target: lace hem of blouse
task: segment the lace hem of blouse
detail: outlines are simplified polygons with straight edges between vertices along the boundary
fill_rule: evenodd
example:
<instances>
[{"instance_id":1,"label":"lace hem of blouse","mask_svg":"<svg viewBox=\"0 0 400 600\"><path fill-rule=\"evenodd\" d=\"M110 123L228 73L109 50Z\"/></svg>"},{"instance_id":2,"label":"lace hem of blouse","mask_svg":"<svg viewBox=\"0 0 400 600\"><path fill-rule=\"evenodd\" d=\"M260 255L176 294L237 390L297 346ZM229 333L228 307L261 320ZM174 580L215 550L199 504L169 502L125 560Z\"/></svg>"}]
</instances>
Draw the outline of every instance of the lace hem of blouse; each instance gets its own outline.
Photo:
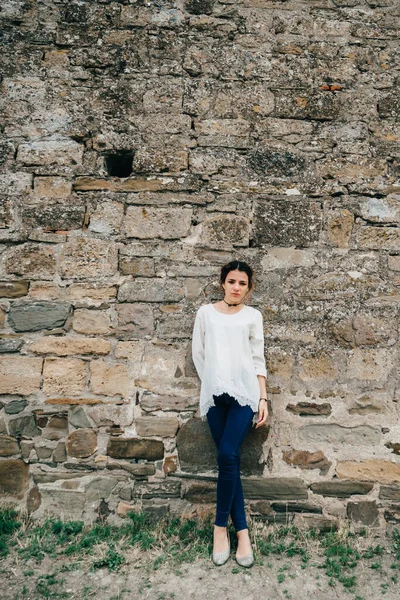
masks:
<instances>
[{"instance_id":1,"label":"lace hem of blouse","mask_svg":"<svg viewBox=\"0 0 400 600\"><path fill-rule=\"evenodd\" d=\"M221 387L216 387L213 391L211 398L208 398L204 401L200 401L200 416L205 418L209 409L216 405L214 404L213 395L218 396L226 393L231 396L237 401L239 405L243 406L247 405L251 407L254 412L258 412L258 403L246 396L239 394L228 386L223 386Z\"/></svg>"}]
</instances>

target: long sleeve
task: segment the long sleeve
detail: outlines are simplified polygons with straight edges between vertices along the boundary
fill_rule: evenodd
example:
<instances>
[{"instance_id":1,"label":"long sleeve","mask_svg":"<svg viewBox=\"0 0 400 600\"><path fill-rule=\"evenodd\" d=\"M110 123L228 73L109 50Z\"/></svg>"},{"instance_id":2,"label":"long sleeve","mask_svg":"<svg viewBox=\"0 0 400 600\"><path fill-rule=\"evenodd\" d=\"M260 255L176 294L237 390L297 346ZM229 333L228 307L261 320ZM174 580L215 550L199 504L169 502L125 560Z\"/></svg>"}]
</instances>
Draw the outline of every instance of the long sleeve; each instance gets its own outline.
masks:
<instances>
[{"instance_id":1,"label":"long sleeve","mask_svg":"<svg viewBox=\"0 0 400 600\"><path fill-rule=\"evenodd\" d=\"M204 319L202 311L199 309L196 315L194 327L193 331L192 344L192 355L193 361L200 379L201 381L203 375L205 356L205 336Z\"/></svg>"},{"instance_id":2,"label":"long sleeve","mask_svg":"<svg viewBox=\"0 0 400 600\"><path fill-rule=\"evenodd\" d=\"M255 369L257 375L267 376L264 353L264 340L263 321L261 313L257 311L256 319L251 328L250 342L252 354Z\"/></svg>"}]
</instances>

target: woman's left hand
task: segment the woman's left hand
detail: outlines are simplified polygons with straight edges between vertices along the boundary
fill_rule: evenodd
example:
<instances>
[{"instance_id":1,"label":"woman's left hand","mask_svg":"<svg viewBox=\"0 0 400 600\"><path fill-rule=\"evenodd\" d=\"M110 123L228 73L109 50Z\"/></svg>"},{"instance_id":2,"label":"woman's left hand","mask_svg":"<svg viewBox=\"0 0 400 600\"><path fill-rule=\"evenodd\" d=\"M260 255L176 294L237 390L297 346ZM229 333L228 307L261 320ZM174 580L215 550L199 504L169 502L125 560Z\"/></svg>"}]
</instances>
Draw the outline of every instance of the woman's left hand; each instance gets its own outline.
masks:
<instances>
[{"instance_id":1,"label":"woman's left hand","mask_svg":"<svg viewBox=\"0 0 400 600\"><path fill-rule=\"evenodd\" d=\"M257 428L261 426L266 422L268 415L268 405L266 400L262 398L259 402L258 419L256 426L256 428Z\"/></svg>"}]
</instances>

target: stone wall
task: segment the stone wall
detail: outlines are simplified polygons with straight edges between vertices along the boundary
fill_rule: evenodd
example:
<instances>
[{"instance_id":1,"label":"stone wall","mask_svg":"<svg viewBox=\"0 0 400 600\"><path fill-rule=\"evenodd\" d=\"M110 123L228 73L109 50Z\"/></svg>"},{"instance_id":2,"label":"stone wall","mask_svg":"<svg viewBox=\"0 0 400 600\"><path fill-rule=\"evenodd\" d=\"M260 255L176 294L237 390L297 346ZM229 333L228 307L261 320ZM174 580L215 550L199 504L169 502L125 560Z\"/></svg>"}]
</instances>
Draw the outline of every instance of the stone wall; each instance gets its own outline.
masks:
<instances>
[{"instance_id":1,"label":"stone wall","mask_svg":"<svg viewBox=\"0 0 400 600\"><path fill-rule=\"evenodd\" d=\"M221 264L236 256L251 262L259 278L252 302L263 313L271 415L268 426L249 435L243 451L244 488L251 513L265 519L326 526L344 519L375 525L400 519L399 321L400 289L400 199L399 0L90 0L2 0L1 9L0 242L0 491L3 499L24 506L35 518L49 513L88 520L101 516L117 519L134 506L158 514L192 514L207 511L215 495L215 453L205 424L197 416L199 385L190 356L190 339L196 308L219 297L217 277Z\"/></svg>"}]
</instances>

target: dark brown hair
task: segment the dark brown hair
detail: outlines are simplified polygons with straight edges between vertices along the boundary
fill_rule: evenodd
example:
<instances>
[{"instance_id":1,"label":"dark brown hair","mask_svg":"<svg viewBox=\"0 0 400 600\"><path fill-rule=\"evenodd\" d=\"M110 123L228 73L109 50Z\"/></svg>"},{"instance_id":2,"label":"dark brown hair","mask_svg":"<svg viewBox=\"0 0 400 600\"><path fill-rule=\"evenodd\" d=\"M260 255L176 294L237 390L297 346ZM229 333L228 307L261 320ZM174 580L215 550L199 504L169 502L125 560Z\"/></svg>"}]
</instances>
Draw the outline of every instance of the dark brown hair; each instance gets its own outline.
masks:
<instances>
[{"instance_id":1,"label":"dark brown hair","mask_svg":"<svg viewBox=\"0 0 400 600\"><path fill-rule=\"evenodd\" d=\"M225 265L221 268L220 279L220 286L224 283L230 271L238 270L239 271L244 272L248 275L248 279L249 291L254 287L254 271L247 263L243 261L233 260Z\"/></svg>"}]
</instances>

